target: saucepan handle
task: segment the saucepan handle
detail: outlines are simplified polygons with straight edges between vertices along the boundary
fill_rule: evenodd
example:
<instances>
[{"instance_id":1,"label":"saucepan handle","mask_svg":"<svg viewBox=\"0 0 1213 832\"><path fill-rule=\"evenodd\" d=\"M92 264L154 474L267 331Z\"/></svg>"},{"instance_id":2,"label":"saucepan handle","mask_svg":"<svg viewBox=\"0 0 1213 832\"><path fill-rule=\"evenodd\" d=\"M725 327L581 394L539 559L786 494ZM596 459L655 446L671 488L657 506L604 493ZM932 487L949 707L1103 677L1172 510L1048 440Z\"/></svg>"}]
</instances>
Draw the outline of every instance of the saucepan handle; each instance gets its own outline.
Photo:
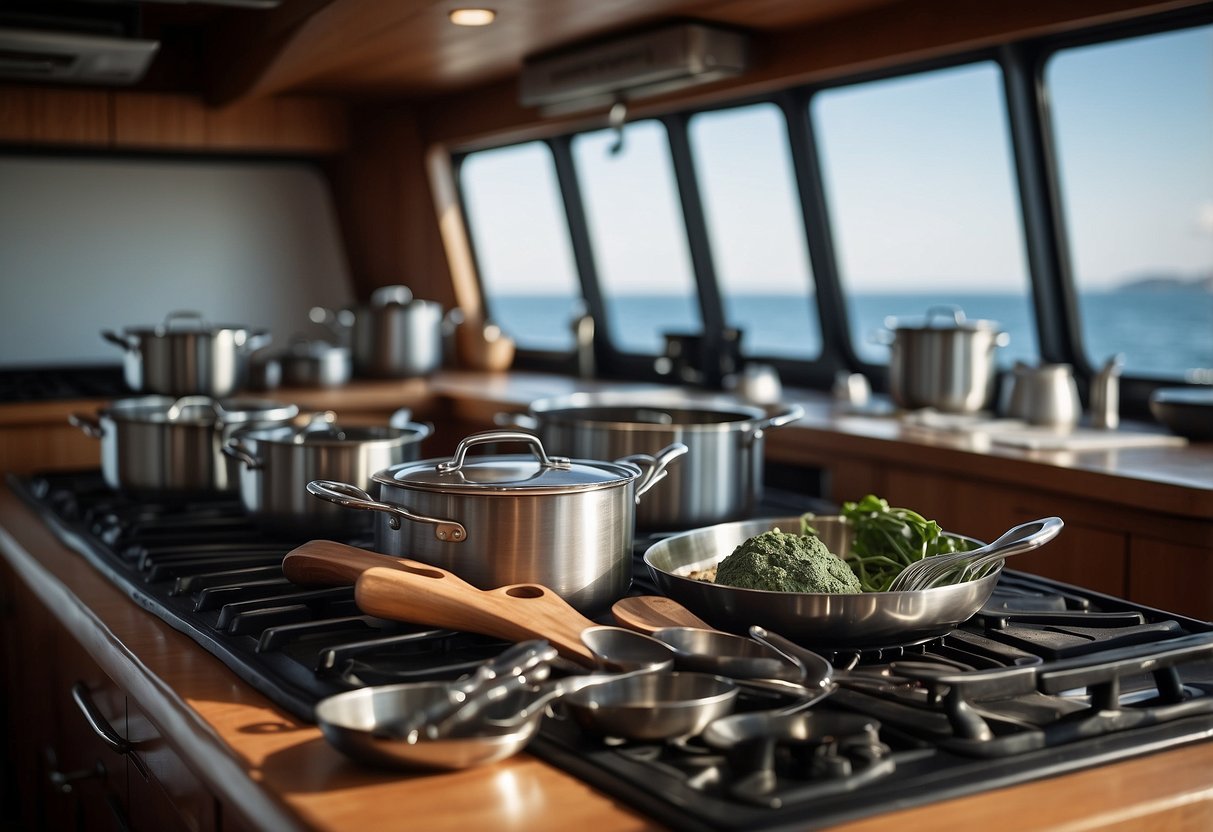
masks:
<instances>
[{"instance_id":1,"label":"saucepan handle","mask_svg":"<svg viewBox=\"0 0 1213 832\"><path fill-rule=\"evenodd\" d=\"M635 499L638 504L642 496L659 482L667 476L668 472L667 468L674 460L688 453L689 449L685 444L676 442L671 444L660 451L656 455L638 454L628 456L616 461L630 463L638 467L641 471L641 476L636 480Z\"/></svg>"},{"instance_id":2,"label":"saucepan handle","mask_svg":"<svg viewBox=\"0 0 1213 832\"><path fill-rule=\"evenodd\" d=\"M132 335L122 335L111 330L102 330L101 333L102 338L122 348L127 351L133 351L137 349L139 344L138 338Z\"/></svg>"},{"instance_id":3,"label":"saucepan handle","mask_svg":"<svg viewBox=\"0 0 1213 832\"><path fill-rule=\"evenodd\" d=\"M261 469L263 465L262 461L253 455L248 448L236 439L232 438L227 441L221 448L222 452L227 456L243 464L250 470L257 470Z\"/></svg>"},{"instance_id":4,"label":"saucepan handle","mask_svg":"<svg viewBox=\"0 0 1213 832\"><path fill-rule=\"evenodd\" d=\"M104 430L98 418L81 414L69 414L68 419L69 424L80 429L83 433L91 438L98 439L102 438L104 434Z\"/></svg>"},{"instance_id":5,"label":"saucepan handle","mask_svg":"<svg viewBox=\"0 0 1213 832\"><path fill-rule=\"evenodd\" d=\"M791 404L785 406L781 411L758 421L749 433L749 440L752 445L764 436L766 430L773 428L780 427L798 420L804 415L804 408L798 404Z\"/></svg>"},{"instance_id":6,"label":"saucepan handle","mask_svg":"<svg viewBox=\"0 0 1213 832\"><path fill-rule=\"evenodd\" d=\"M307 488L308 492L322 499L348 508L377 511L388 514L389 525L394 530L399 530L402 520L434 525L435 538L444 542L460 542L466 539L467 535L466 529L456 521L434 518L417 514L400 505L376 501L360 488L350 484L325 480L316 480L308 483Z\"/></svg>"}]
</instances>

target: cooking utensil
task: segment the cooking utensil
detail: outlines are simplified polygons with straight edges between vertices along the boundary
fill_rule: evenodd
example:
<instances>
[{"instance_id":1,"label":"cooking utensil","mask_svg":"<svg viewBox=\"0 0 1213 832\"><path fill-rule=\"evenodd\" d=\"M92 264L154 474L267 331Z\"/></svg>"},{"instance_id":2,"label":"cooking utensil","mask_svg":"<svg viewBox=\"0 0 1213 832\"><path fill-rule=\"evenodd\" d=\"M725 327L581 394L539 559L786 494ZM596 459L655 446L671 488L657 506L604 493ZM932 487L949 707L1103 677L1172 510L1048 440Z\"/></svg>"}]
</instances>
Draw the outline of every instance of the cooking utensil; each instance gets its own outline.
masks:
<instances>
[{"instance_id":1,"label":"cooking utensil","mask_svg":"<svg viewBox=\"0 0 1213 832\"><path fill-rule=\"evenodd\" d=\"M1175 434L1199 441L1213 439L1213 387L1176 387L1156 389L1150 396L1149 405L1152 415Z\"/></svg>"},{"instance_id":2,"label":"cooking utensil","mask_svg":"<svg viewBox=\"0 0 1213 832\"><path fill-rule=\"evenodd\" d=\"M835 649L909 644L943 634L978 611L995 588L1002 566L997 563L988 574L966 583L919 591L843 594L771 592L725 586L686 577L688 571L712 567L750 537L775 528L799 529L799 516L742 521L676 534L651 546L644 555L646 565L658 588L718 629L740 634L753 624L782 633L799 643ZM826 546L834 553L849 551L852 531L843 517L815 517L813 524ZM977 547L981 543L964 537Z\"/></svg>"},{"instance_id":3,"label":"cooking utensil","mask_svg":"<svg viewBox=\"0 0 1213 832\"><path fill-rule=\"evenodd\" d=\"M721 675L733 679L771 679L798 682L803 678L803 670L773 647L745 636L727 633L716 630L691 627L668 627L656 631L652 637L672 647L678 669Z\"/></svg>"},{"instance_id":4,"label":"cooking utensil","mask_svg":"<svg viewBox=\"0 0 1213 832\"><path fill-rule=\"evenodd\" d=\"M922 322L887 318L888 331L880 337L890 348L889 379L891 397L901 407L911 409L928 407L951 413L974 413L989 407L993 396L996 365L994 350L1009 343L1009 337L992 321L966 319L962 310L953 306L936 306L929 308Z\"/></svg>"},{"instance_id":5,"label":"cooking utensil","mask_svg":"<svg viewBox=\"0 0 1213 832\"><path fill-rule=\"evenodd\" d=\"M203 395L219 398L229 396L244 388L247 380L249 355L270 343L270 336L267 332L234 325L213 325L205 322L201 314L193 311L174 311L158 326L125 328L120 332L102 330L102 337L124 349L123 365L126 384L135 392L156 393L170 396Z\"/></svg>"},{"instance_id":6,"label":"cooking utensil","mask_svg":"<svg viewBox=\"0 0 1213 832\"><path fill-rule=\"evenodd\" d=\"M1067 364L1043 364L1034 367L1018 361L1012 371L1007 415L1041 427L1068 429L1076 425L1082 413L1082 408L1077 385L1071 366Z\"/></svg>"},{"instance_id":7,"label":"cooking utensil","mask_svg":"<svg viewBox=\"0 0 1213 832\"><path fill-rule=\"evenodd\" d=\"M393 426L340 426L332 413L316 413L304 424L286 424L240 430L223 445L223 452L239 463L238 488L243 506L254 520L272 530L295 536L321 535L348 536L370 532L373 516L347 511L338 506L312 498L306 487L316 479L334 479L369 487L374 473L419 457L421 443L434 432L432 425L393 419Z\"/></svg>"},{"instance_id":8,"label":"cooking utensil","mask_svg":"<svg viewBox=\"0 0 1213 832\"><path fill-rule=\"evenodd\" d=\"M900 572L889 587L889 592L928 590L938 586L945 580L955 583L965 582L983 574L986 565L1038 548L1054 538L1061 530L1064 524L1059 517L1047 517L1015 526L991 543L973 550L936 555L913 562Z\"/></svg>"},{"instance_id":9,"label":"cooking utensil","mask_svg":"<svg viewBox=\"0 0 1213 832\"><path fill-rule=\"evenodd\" d=\"M735 705L739 690L736 683L719 676L699 673L675 672L628 674L616 679L585 687L560 697L560 706L582 727L602 736L649 741L695 736L713 721L731 712Z\"/></svg>"},{"instance_id":10,"label":"cooking utensil","mask_svg":"<svg viewBox=\"0 0 1213 832\"><path fill-rule=\"evenodd\" d=\"M375 731L381 735L402 739L411 744L421 740L434 740L444 738L462 726L466 727L492 702L506 697L524 686L546 678L549 664L558 653L544 640L530 640L512 646L495 658L482 664L469 677L447 684L445 697L440 697L396 721L380 725Z\"/></svg>"},{"instance_id":11,"label":"cooking utensil","mask_svg":"<svg viewBox=\"0 0 1213 832\"><path fill-rule=\"evenodd\" d=\"M623 628L603 625L591 627L582 631L580 635L582 641L595 656L599 667L605 670L624 672L636 670L672 670L676 657L673 648L661 641L645 634Z\"/></svg>"},{"instance_id":12,"label":"cooking utensil","mask_svg":"<svg viewBox=\"0 0 1213 832\"><path fill-rule=\"evenodd\" d=\"M296 405L261 400L241 399L216 400L206 396L171 397L148 396L117 400L100 409L96 416L70 414L69 422L101 442L101 467L104 480L109 488L157 498L225 492L236 489L239 473L236 464L223 455L222 447L238 429L283 424L298 414Z\"/></svg>"},{"instance_id":13,"label":"cooking utensil","mask_svg":"<svg viewBox=\"0 0 1213 832\"><path fill-rule=\"evenodd\" d=\"M428 565L405 563L392 568L369 568L359 576L355 585L355 598L359 608L368 614L385 618L494 636L515 642L538 638L547 639L566 657L590 667L598 663L597 657L581 640L580 633L596 624L571 607L549 588L535 584L517 584L484 591L473 587L446 570Z\"/></svg>"},{"instance_id":14,"label":"cooking utensil","mask_svg":"<svg viewBox=\"0 0 1213 832\"><path fill-rule=\"evenodd\" d=\"M312 320L326 321L352 343L353 368L356 375L377 378L402 378L428 375L442 364L442 306L434 301L415 299L407 286L395 285L377 288L372 294L368 304L339 312L317 307L311 311Z\"/></svg>"},{"instance_id":15,"label":"cooking utensil","mask_svg":"<svg viewBox=\"0 0 1213 832\"><path fill-rule=\"evenodd\" d=\"M631 581L633 525L637 499L663 476L669 464L687 452L685 446L672 444L655 456L633 455L613 462L549 457L537 437L521 432L490 431L463 438L451 459L433 459L393 466L372 476L381 497L377 502L355 485L327 480L312 481L307 487L311 494L349 508L377 512L374 549L389 554L403 554L453 571L478 587L489 588L516 583L543 584L581 611L596 614L626 593ZM493 443L523 443L530 455L468 455L470 449Z\"/></svg>"},{"instance_id":16,"label":"cooking utensil","mask_svg":"<svg viewBox=\"0 0 1213 832\"><path fill-rule=\"evenodd\" d=\"M611 608L613 617L619 625L644 633L651 634L663 628L681 626L705 629L712 629L708 624L672 599L664 596L630 596L618 600Z\"/></svg>"},{"instance_id":17,"label":"cooking utensil","mask_svg":"<svg viewBox=\"0 0 1213 832\"><path fill-rule=\"evenodd\" d=\"M613 459L638 453L651 454L675 442L688 446L687 456L637 509L637 526L643 529L689 528L748 516L761 501L763 473L763 442L766 430L792 423L804 414L799 404L783 407L772 414L760 407L716 400L688 404L685 395L618 393L579 393L568 396L540 399L531 404L526 414L499 414L498 421L535 432L551 452L593 459Z\"/></svg>"},{"instance_id":18,"label":"cooking utensil","mask_svg":"<svg viewBox=\"0 0 1213 832\"><path fill-rule=\"evenodd\" d=\"M489 764L509 757L522 750L538 731L541 714L526 720L512 719L533 695L521 690L491 703L479 714L476 731L433 740L409 742L384 733L383 728L448 698L449 682L429 682L367 687L337 694L320 701L314 711L316 721L326 739L346 755L361 762L388 768L454 770Z\"/></svg>"}]
</instances>

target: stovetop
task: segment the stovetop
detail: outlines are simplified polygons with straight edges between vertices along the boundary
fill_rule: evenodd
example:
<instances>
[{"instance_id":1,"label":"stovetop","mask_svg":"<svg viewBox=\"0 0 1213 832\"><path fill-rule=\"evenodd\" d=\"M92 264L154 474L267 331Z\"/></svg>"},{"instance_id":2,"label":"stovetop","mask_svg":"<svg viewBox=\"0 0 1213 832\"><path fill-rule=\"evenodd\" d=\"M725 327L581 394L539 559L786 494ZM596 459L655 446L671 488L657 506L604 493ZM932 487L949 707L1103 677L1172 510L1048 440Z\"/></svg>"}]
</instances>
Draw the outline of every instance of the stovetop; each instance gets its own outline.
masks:
<instances>
[{"instance_id":1,"label":"stovetop","mask_svg":"<svg viewBox=\"0 0 1213 832\"><path fill-rule=\"evenodd\" d=\"M860 682L846 685L801 718L794 737L748 744L723 753L694 739L671 743L616 742L584 734L572 721L549 718L527 750L671 826L682 829L807 829L1071 771L1213 738L1213 625L1005 569L993 597L974 618L943 638L910 646L827 654L836 667ZM349 587L314 589L293 585L281 573L282 556L303 541L265 535L247 518L235 498L202 499L188 504L136 503L108 490L95 471L10 479L10 483L66 543L143 607L189 635L256 689L299 719L311 722L313 705L325 696L366 685L457 678L504 650L504 642L483 636L387 621L360 614ZM758 516L783 516L823 507L800 495L769 491ZM656 593L639 556L657 536L637 540L633 593ZM789 703L749 690L739 700L739 710L767 709ZM345 541L370 548L370 540Z\"/></svg>"}]
</instances>

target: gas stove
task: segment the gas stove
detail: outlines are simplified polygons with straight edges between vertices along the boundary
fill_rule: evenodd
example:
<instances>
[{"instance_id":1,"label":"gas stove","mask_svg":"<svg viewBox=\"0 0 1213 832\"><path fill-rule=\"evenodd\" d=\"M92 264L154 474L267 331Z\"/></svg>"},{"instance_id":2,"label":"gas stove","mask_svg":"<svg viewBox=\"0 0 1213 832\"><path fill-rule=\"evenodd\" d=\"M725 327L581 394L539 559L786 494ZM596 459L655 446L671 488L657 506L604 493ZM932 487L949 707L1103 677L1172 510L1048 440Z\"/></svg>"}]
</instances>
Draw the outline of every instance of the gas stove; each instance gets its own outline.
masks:
<instances>
[{"instance_id":1,"label":"gas stove","mask_svg":"<svg viewBox=\"0 0 1213 832\"><path fill-rule=\"evenodd\" d=\"M1094 766L1213 738L1213 625L1029 575L1005 569L994 595L975 617L942 638L914 644L826 654L849 681L830 697L789 722L787 732L721 750L696 739L665 743L619 742L588 735L570 721L550 717L527 750L673 827L684 829L807 829ZM264 535L231 497L172 504L132 501L107 489L96 471L9 479L11 484L65 543L143 607L187 634L285 711L311 722L314 704L328 695L368 685L458 678L504 650L504 642L483 636L382 620L360 613L350 588L302 588L282 577L282 556L303 541ZM769 491L760 517L829 510L800 495ZM761 691L746 690L739 701L739 711L765 710L789 704ZM655 593L640 557L657 535L637 540L633 592Z\"/></svg>"}]
</instances>

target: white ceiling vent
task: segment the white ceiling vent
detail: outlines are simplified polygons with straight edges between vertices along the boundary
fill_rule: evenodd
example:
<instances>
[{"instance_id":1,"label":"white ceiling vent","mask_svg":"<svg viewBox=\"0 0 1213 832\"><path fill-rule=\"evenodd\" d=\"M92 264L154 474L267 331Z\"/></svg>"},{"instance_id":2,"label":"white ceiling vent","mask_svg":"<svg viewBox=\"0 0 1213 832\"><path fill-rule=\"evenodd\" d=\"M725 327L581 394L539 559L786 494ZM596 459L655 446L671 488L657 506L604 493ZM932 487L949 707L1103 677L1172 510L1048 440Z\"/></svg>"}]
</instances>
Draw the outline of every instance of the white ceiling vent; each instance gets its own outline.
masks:
<instances>
[{"instance_id":1,"label":"white ceiling vent","mask_svg":"<svg viewBox=\"0 0 1213 832\"><path fill-rule=\"evenodd\" d=\"M562 50L556 53L526 59L520 77L520 101L525 106L538 106L550 111L567 111L606 105L713 81L740 74L747 66L747 37L742 33L697 23L679 23L648 31Z\"/></svg>"},{"instance_id":2,"label":"white ceiling vent","mask_svg":"<svg viewBox=\"0 0 1213 832\"><path fill-rule=\"evenodd\" d=\"M0 28L0 77L14 79L122 85L135 83L143 76L159 46L159 42L100 34L46 31L16 28Z\"/></svg>"}]
</instances>

